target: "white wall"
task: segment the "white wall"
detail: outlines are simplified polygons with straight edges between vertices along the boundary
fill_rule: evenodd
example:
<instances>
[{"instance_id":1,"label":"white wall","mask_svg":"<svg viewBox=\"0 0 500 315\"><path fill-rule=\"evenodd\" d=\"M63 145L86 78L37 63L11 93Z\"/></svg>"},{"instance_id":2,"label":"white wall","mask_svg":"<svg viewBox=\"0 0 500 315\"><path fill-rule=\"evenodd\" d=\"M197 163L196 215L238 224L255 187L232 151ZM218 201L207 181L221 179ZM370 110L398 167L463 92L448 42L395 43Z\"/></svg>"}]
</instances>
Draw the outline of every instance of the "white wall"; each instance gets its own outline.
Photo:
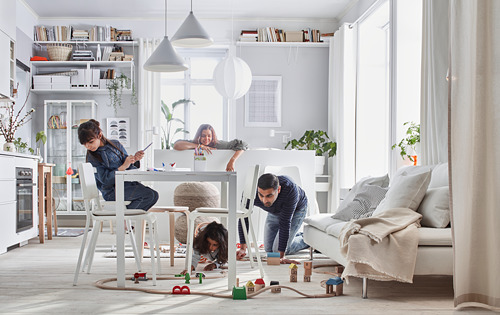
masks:
<instances>
[{"instance_id":1,"label":"white wall","mask_svg":"<svg viewBox=\"0 0 500 315\"><path fill-rule=\"evenodd\" d=\"M282 137L279 133L274 137L269 137L269 130L272 129L292 132L292 138L300 138L306 130L311 129L327 131L328 121L327 110L328 92L328 47L319 48L271 47L252 47L244 46L237 49L240 58L247 62L254 76L282 76L282 126L265 128L244 127L244 116L245 110L244 97L236 101L236 133L238 137L248 142L251 147L271 147L283 149Z\"/></svg>"}]
</instances>

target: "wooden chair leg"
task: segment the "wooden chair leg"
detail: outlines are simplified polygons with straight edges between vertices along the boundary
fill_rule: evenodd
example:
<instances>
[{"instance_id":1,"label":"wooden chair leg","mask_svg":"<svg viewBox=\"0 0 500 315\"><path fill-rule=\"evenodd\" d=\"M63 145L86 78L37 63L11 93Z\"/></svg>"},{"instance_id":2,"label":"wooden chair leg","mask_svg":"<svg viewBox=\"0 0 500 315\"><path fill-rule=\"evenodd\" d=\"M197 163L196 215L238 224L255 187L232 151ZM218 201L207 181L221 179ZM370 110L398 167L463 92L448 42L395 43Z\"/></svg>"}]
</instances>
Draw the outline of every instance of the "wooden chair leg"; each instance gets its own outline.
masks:
<instances>
[{"instance_id":1,"label":"wooden chair leg","mask_svg":"<svg viewBox=\"0 0 500 315\"><path fill-rule=\"evenodd\" d=\"M109 221L110 229L110 234L114 234L113 225L113 221L111 220Z\"/></svg>"},{"instance_id":2,"label":"wooden chair leg","mask_svg":"<svg viewBox=\"0 0 500 315\"><path fill-rule=\"evenodd\" d=\"M103 232L103 226L104 224L103 223L105 222L101 221L100 220L99 227L100 232Z\"/></svg>"},{"instance_id":3,"label":"wooden chair leg","mask_svg":"<svg viewBox=\"0 0 500 315\"><path fill-rule=\"evenodd\" d=\"M39 166L38 183L38 206L39 206L38 210L39 222L38 226L39 232L39 239L40 243L44 243L45 238L44 231L45 227L44 210L45 205L44 190L44 182L43 169L41 172Z\"/></svg>"},{"instance_id":4,"label":"wooden chair leg","mask_svg":"<svg viewBox=\"0 0 500 315\"><path fill-rule=\"evenodd\" d=\"M52 240L52 209L48 209L46 206L45 210L47 221L47 238L48 240Z\"/></svg>"}]
</instances>

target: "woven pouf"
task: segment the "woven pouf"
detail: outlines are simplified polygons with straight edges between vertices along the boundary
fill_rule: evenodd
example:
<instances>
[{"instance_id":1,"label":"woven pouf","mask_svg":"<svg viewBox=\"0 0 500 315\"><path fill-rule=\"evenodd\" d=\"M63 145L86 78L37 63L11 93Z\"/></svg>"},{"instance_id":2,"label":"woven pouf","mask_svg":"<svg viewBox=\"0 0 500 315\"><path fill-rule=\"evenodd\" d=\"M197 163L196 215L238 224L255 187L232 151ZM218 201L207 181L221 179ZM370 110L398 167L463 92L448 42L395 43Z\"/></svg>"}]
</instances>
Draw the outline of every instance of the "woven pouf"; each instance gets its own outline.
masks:
<instances>
[{"instance_id":1,"label":"woven pouf","mask_svg":"<svg viewBox=\"0 0 500 315\"><path fill-rule=\"evenodd\" d=\"M189 211L192 211L199 207L220 207L220 192L213 184L205 182L187 182L178 185L174 192L174 206L184 206L189 207ZM187 243L187 223L186 216L184 215L178 217L175 223L175 238L182 243ZM195 221L195 227L199 224L205 222L210 222L215 221L220 222L216 217L198 217Z\"/></svg>"}]
</instances>

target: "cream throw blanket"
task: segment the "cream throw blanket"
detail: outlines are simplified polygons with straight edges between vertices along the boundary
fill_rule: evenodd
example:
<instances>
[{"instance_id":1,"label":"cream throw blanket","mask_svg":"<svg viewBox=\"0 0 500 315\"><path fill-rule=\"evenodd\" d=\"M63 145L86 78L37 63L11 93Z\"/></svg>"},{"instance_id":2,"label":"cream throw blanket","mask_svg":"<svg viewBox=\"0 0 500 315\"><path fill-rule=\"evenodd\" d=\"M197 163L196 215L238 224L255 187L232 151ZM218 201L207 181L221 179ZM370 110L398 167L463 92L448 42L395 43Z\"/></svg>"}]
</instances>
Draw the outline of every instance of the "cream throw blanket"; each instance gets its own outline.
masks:
<instances>
[{"instance_id":1,"label":"cream throw blanket","mask_svg":"<svg viewBox=\"0 0 500 315\"><path fill-rule=\"evenodd\" d=\"M341 252L346 258L348 262L342 275L347 282L350 276L363 277L374 280L389 281L396 280L402 282L412 283L416 259L416 255L419 238L417 229L420 225L421 214L407 208L394 208L372 217L349 221L341 230L339 237L341 245Z\"/></svg>"}]
</instances>

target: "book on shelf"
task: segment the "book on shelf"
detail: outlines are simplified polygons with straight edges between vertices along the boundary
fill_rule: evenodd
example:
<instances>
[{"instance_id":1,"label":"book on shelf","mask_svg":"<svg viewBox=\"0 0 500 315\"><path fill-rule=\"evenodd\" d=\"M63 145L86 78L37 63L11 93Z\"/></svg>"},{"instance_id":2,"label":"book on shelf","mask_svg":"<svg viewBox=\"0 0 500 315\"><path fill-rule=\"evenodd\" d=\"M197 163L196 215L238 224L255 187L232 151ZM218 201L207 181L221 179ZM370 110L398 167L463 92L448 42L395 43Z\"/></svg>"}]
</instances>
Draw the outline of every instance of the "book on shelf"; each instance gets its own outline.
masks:
<instances>
[{"instance_id":1,"label":"book on shelf","mask_svg":"<svg viewBox=\"0 0 500 315\"><path fill-rule=\"evenodd\" d=\"M72 26L50 26L38 25L34 27L34 40L37 41L133 41L131 30L127 29L118 30L108 25L102 26L97 26L97 25L85 27L80 26L76 28Z\"/></svg>"}]
</instances>

